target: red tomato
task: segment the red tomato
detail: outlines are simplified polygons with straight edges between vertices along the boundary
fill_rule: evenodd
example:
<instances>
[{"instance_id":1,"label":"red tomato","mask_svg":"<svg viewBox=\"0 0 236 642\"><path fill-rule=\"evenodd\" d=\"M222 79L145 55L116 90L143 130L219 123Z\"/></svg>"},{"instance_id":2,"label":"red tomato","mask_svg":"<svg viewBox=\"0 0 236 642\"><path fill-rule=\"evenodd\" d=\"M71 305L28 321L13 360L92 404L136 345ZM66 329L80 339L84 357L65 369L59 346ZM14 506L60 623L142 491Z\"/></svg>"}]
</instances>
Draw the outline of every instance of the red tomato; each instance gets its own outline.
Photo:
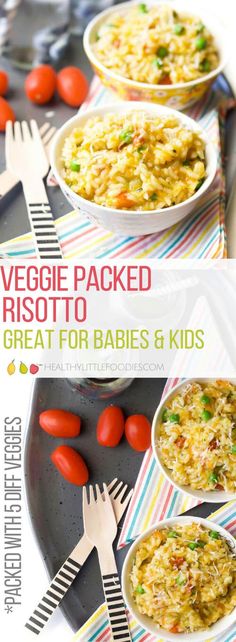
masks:
<instances>
[{"instance_id":1,"label":"red tomato","mask_svg":"<svg viewBox=\"0 0 236 642\"><path fill-rule=\"evenodd\" d=\"M88 92L89 85L87 80L85 76L80 69L76 67L70 66L71 67L66 67L59 72L57 76L57 90L60 97L65 103L72 107L77 107L81 105L85 99Z\"/></svg>"},{"instance_id":2,"label":"red tomato","mask_svg":"<svg viewBox=\"0 0 236 642\"><path fill-rule=\"evenodd\" d=\"M41 65L30 72L26 78L25 83L25 90L27 98L34 103L41 105L48 103L52 98L55 92L56 88L56 74L53 68L49 65Z\"/></svg>"},{"instance_id":3,"label":"red tomato","mask_svg":"<svg viewBox=\"0 0 236 642\"><path fill-rule=\"evenodd\" d=\"M69 437L67 438L77 437L80 433L81 425L81 421L80 417L70 412L64 410L58 409L50 409L43 412L39 415L39 423L41 428L46 432L55 437Z\"/></svg>"},{"instance_id":4,"label":"red tomato","mask_svg":"<svg viewBox=\"0 0 236 642\"><path fill-rule=\"evenodd\" d=\"M146 450L150 447L151 443L151 425L149 421L145 416L141 414L136 414L138 415L133 415L128 418L125 423L125 435L128 442L133 449L142 452Z\"/></svg>"},{"instance_id":5,"label":"red tomato","mask_svg":"<svg viewBox=\"0 0 236 642\"><path fill-rule=\"evenodd\" d=\"M0 96L4 96L7 92L8 88L8 75L2 70L0 70Z\"/></svg>"},{"instance_id":6,"label":"red tomato","mask_svg":"<svg viewBox=\"0 0 236 642\"><path fill-rule=\"evenodd\" d=\"M13 122L16 120L14 111L13 110L7 101L2 97L0 97L0 131L5 131L7 121L9 120Z\"/></svg>"},{"instance_id":7,"label":"red tomato","mask_svg":"<svg viewBox=\"0 0 236 642\"><path fill-rule=\"evenodd\" d=\"M84 460L80 454L72 448L65 445L61 445L55 449L51 455L51 459L53 463L63 477L69 482L76 485L81 486L87 483L89 478L89 474L87 466Z\"/></svg>"},{"instance_id":8,"label":"red tomato","mask_svg":"<svg viewBox=\"0 0 236 642\"><path fill-rule=\"evenodd\" d=\"M119 443L123 435L125 426L123 413L121 409L115 406L109 406L105 408L99 417L97 425L97 439L98 443L102 446L111 447L116 447Z\"/></svg>"}]
</instances>

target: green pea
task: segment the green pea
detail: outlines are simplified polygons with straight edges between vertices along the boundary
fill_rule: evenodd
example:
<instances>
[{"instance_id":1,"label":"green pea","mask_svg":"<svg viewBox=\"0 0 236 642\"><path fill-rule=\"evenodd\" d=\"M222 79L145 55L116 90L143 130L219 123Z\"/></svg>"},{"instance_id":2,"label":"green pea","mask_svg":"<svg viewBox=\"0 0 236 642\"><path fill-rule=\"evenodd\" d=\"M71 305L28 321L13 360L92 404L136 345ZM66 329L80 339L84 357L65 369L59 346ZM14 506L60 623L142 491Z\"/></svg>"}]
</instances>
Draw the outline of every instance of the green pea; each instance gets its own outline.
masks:
<instances>
[{"instance_id":1,"label":"green pea","mask_svg":"<svg viewBox=\"0 0 236 642\"><path fill-rule=\"evenodd\" d=\"M70 164L70 167L72 171L79 172L80 170L80 165L77 160L72 160Z\"/></svg>"},{"instance_id":2,"label":"green pea","mask_svg":"<svg viewBox=\"0 0 236 642\"><path fill-rule=\"evenodd\" d=\"M178 423L180 422L180 418L179 414L175 413L172 413L169 417L169 421L173 423Z\"/></svg>"},{"instance_id":3,"label":"green pea","mask_svg":"<svg viewBox=\"0 0 236 642\"><path fill-rule=\"evenodd\" d=\"M203 411L201 416L204 421L209 421L213 416L213 414L209 411L207 410L203 410Z\"/></svg>"},{"instance_id":4,"label":"green pea","mask_svg":"<svg viewBox=\"0 0 236 642\"><path fill-rule=\"evenodd\" d=\"M169 409L165 408L162 414L162 421L165 422L168 420L168 410Z\"/></svg>"},{"instance_id":5,"label":"green pea","mask_svg":"<svg viewBox=\"0 0 236 642\"><path fill-rule=\"evenodd\" d=\"M200 399L201 403L205 405L209 405L211 401L209 397L210 396L204 395L202 395Z\"/></svg>"},{"instance_id":6,"label":"green pea","mask_svg":"<svg viewBox=\"0 0 236 642\"><path fill-rule=\"evenodd\" d=\"M205 543L200 540L197 541L193 542L190 542L188 545L188 546L191 550L195 550L197 548L203 548L205 545Z\"/></svg>"},{"instance_id":7,"label":"green pea","mask_svg":"<svg viewBox=\"0 0 236 642\"><path fill-rule=\"evenodd\" d=\"M218 481L218 476L214 471L209 475L209 479L208 477L210 483L212 483L216 484Z\"/></svg>"},{"instance_id":8,"label":"green pea","mask_svg":"<svg viewBox=\"0 0 236 642\"><path fill-rule=\"evenodd\" d=\"M196 39L196 43L195 43L197 51L201 51L205 49L207 45L207 40L202 36L200 36L200 37Z\"/></svg>"},{"instance_id":9,"label":"green pea","mask_svg":"<svg viewBox=\"0 0 236 642\"><path fill-rule=\"evenodd\" d=\"M176 24L174 27L174 31L176 35L183 35L185 32L185 28L184 26L180 24Z\"/></svg>"},{"instance_id":10,"label":"green pea","mask_svg":"<svg viewBox=\"0 0 236 642\"><path fill-rule=\"evenodd\" d=\"M163 64L162 60L161 60L157 58L156 57L153 61L153 63L158 69L162 68Z\"/></svg>"},{"instance_id":11,"label":"green pea","mask_svg":"<svg viewBox=\"0 0 236 642\"><path fill-rule=\"evenodd\" d=\"M168 532L167 537L170 538L178 538L178 533L176 531L172 530Z\"/></svg>"},{"instance_id":12,"label":"green pea","mask_svg":"<svg viewBox=\"0 0 236 642\"><path fill-rule=\"evenodd\" d=\"M158 194L154 193L150 196L150 200L153 201L153 202L157 200L157 195Z\"/></svg>"},{"instance_id":13,"label":"green pea","mask_svg":"<svg viewBox=\"0 0 236 642\"><path fill-rule=\"evenodd\" d=\"M187 160L183 161L182 165L183 163L183 166L189 166L190 165L190 161L186 159Z\"/></svg>"},{"instance_id":14,"label":"green pea","mask_svg":"<svg viewBox=\"0 0 236 642\"><path fill-rule=\"evenodd\" d=\"M219 535L218 531L212 530L211 532L210 530L209 536L213 539L219 539Z\"/></svg>"},{"instance_id":15,"label":"green pea","mask_svg":"<svg viewBox=\"0 0 236 642\"><path fill-rule=\"evenodd\" d=\"M183 574L179 574L176 579L176 583L180 586L184 585L185 583L186 585L186 579L181 575Z\"/></svg>"},{"instance_id":16,"label":"green pea","mask_svg":"<svg viewBox=\"0 0 236 642\"><path fill-rule=\"evenodd\" d=\"M119 136L122 141L124 141L124 143L128 144L132 141L133 133L132 131L127 129L128 130L123 130L120 132L120 136Z\"/></svg>"},{"instance_id":17,"label":"green pea","mask_svg":"<svg viewBox=\"0 0 236 642\"><path fill-rule=\"evenodd\" d=\"M141 3L140 5L139 3L139 8L142 13L148 13L148 9L146 4L145 3Z\"/></svg>"},{"instance_id":18,"label":"green pea","mask_svg":"<svg viewBox=\"0 0 236 642\"><path fill-rule=\"evenodd\" d=\"M202 72L209 72L211 69L211 65L209 60L208 59L204 59L204 60L200 62L199 66L199 70Z\"/></svg>"},{"instance_id":19,"label":"green pea","mask_svg":"<svg viewBox=\"0 0 236 642\"><path fill-rule=\"evenodd\" d=\"M195 192L198 191L204 182L205 180L205 178L203 178L199 180L195 188Z\"/></svg>"},{"instance_id":20,"label":"green pea","mask_svg":"<svg viewBox=\"0 0 236 642\"><path fill-rule=\"evenodd\" d=\"M232 446L231 451L232 454L236 454L236 444Z\"/></svg>"},{"instance_id":21,"label":"green pea","mask_svg":"<svg viewBox=\"0 0 236 642\"><path fill-rule=\"evenodd\" d=\"M157 51L157 53L156 51L158 57L162 59L166 57L168 54L168 49L164 46L160 46Z\"/></svg>"},{"instance_id":22,"label":"green pea","mask_svg":"<svg viewBox=\"0 0 236 642\"><path fill-rule=\"evenodd\" d=\"M146 145L140 145L137 149L138 152L140 153L146 150Z\"/></svg>"},{"instance_id":23,"label":"green pea","mask_svg":"<svg viewBox=\"0 0 236 642\"><path fill-rule=\"evenodd\" d=\"M136 588L136 593L140 594L141 595L145 593L145 591L143 587L141 586L143 585L138 585Z\"/></svg>"}]
</instances>

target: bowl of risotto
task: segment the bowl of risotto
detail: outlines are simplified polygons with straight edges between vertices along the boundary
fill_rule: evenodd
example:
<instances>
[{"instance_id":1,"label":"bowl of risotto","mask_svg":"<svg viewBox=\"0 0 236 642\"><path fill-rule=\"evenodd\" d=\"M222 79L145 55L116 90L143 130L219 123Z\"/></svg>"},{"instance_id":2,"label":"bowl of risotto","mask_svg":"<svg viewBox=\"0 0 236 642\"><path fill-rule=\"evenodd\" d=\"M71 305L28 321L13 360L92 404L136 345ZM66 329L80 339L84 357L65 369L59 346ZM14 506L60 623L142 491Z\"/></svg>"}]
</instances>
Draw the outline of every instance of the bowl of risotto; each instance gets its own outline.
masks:
<instances>
[{"instance_id":1,"label":"bowl of risotto","mask_svg":"<svg viewBox=\"0 0 236 642\"><path fill-rule=\"evenodd\" d=\"M228 56L228 35L221 24L202 9L195 15L189 12L187 3L170 3L149 1L144 4L136 1L120 4L101 13L90 22L84 34L84 49L95 71L101 79L102 83L125 100L138 100L155 102L179 109L185 109L201 98L225 66Z\"/></svg>"},{"instance_id":2,"label":"bowl of risotto","mask_svg":"<svg viewBox=\"0 0 236 642\"><path fill-rule=\"evenodd\" d=\"M154 233L170 227L184 218L196 207L210 185L216 172L217 160L216 150L197 123L185 115L169 108L148 103L124 102L93 109L78 115L67 122L56 135L52 151L52 168L62 190L73 207L87 216L92 222L116 233L133 236Z\"/></svg>"},{"instance_id":3,"label":"bowl of risotto","mask_svg":"<svg viewBox=\"0 0 236 642\"><path fill-rule=\"evenodd\" d=\"M152 433L152 446L158 465L171 483L179 489L202 501L215 502L224 502L236 499L236 381L206 379L190 380L181 383L171 390L158 407L153 420Z\"/></svg>"},{"instance_id":4,"label":"bowl of risotto","mask_svg":"<svg viewBox=\"0 0 236 642\"><path fill-rule=\"evenodd\" d=\"M125 601L133 616L143 628L163 639L177 641L199 642L219 635L236 621L236 542L232 535L213 521L191 516L185 516L168 519L158 523L139 537L132 545L125 560L122 575L122 584Z\"/></svg>"}]
</instances>

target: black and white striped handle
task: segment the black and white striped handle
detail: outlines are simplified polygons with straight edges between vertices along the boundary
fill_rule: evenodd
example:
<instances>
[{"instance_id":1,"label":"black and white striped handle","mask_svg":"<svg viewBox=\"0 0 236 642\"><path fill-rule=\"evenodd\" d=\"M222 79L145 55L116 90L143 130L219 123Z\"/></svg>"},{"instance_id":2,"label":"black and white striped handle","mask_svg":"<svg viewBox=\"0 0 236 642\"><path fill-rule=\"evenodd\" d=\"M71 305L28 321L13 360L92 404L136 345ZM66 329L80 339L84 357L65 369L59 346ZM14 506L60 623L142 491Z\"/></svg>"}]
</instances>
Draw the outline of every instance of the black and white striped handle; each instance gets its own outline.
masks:
<instances>
[{"instance_id":1,"label":"black and white striped handle","mask_svg":"<svg viewBox=\"0 0 236 642\"><path fill-rule=\"evenodd\" d=\"M37 203L27 202L27 208L32 231L35 237L37 254L38 258L46 260L50 258L54 260L63 258L61 249L56 229L49 202L48 203L47 199L43 202L35 202Z\"/></svg>"},{"instance_id":2,"label":"black and white striped handle","mask_svg":"<svg viewBox=\"0 0 236 642\"><path fill-rule=\"evenodd\" d=\"M53 579L48 589L25 625L26 628L36 635L40 634L55 610L58 606L76 577L81 567L79 563L71 557L69 557L60 569Z\"/></svg>"},{"instance_id":3,"label":"black and white striped handle","mask_svg":"<svg viewBox=\"0 0 236 642\"><path fill-rule=\"evenodd\" d=\"M129 630L128 622L123 598L118 573L102 575L104 592L111 629L114 642L131 642L131 638Z\"/></svg>"}]
</instances>

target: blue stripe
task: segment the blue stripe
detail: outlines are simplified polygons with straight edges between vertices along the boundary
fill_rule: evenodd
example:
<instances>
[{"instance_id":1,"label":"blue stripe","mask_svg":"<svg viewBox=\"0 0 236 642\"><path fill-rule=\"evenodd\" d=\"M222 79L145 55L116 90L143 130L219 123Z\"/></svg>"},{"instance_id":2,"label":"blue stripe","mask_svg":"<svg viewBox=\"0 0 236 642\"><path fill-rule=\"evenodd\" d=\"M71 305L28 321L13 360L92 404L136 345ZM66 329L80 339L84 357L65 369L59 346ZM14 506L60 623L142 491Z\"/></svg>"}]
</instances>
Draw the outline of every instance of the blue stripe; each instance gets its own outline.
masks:
<instances>
[{"instance_id":1,"label":"blue stripe","mask_svg":"<svg viewBox=\"0 0 236 642\"><path fill-rule=\"evenodd\" d=\"M31 254L35 254L35 250L33 249L29 250L25 250L17 251L11 252L13 251L7 251L7 256L14 256L12 257L19 255L23 255L23 256ZM4 253L4 250L3 251Z\"/></svg>"},{"instance_id":2,"label":"blue stripe","mask_svg":"<svg viewBox=\"0 0 236 642\"><path fill-rule=\"evenodd\" d=\"M85 227L89 227L87 226L91 225L90 221L86 220L87 221L83 222L72 230L71 229L67 232L60 234L60 230L59 233L60 240L61 239L63 239L72 234L73 234L79 230L83 229Z\"/></svg>"},{"instance_id":3,"label":"blue stripe","mask_svg":"<svg viewBox=\"0 0 236 642\"><path fill-rule=\"evenodd\" d=\"M114 251L123 245L124 245L133 240L135 238L133 237L128 237L124 239L119 243L117 245L113 246L109 249L108 249L104 252L100 254L98 254L96 258L102 258L106 256L110 253Z\"/></svg>"},{"instance_id":4,"label":"blue stripe","mask_svg":"<svg viewBox=\"0 0 236 642\"><path fill-rule=\"evenodd\" d=\"M199 217L203 214L206 207L205 203L204 206L198 210L195 216L191 217L190 221L185 227L181 227L181 230L179 235L177 238L175 237L174 241L169 245L167 249L162 252L159 256L159 258L162 258L169 250L173 248L176 244L183 236L192 226ZM207 205L207 207L208 207L213 204L216 198L215 195L214 197ZM207 209L206 209L205 213L207 214Z\"/></svg>"},{"instance_id":5,"label":"blue stripe","mask_svg":"<svg viewBox=\"0 0 236 642\"><path fill-rule=\"evenodd\" d=\"M93 642L97 637L106 627L109 623L108 620L104 620L106 621L97 629L96 630L94 634L89 638L88 642Z\"/></svg>"},{"instance_id":6,"label":"blue stripe","mask_svg":"<svg viewBox=\"0 0 236 642\"><path fill-rule=\"evenodd\" d=\"M129 529L127 533L127 538L130 538L132 535L132 530L134 527L136 519L136 516L139 511L141 505L148 488L149 483L156 464L155 460L153 458L153 460L146 478L145 484L142 492L136 505L135 509L135 513L130 525Z\"/></svg>"},{"instance_id":7,"label":"blue stripe","mask_svg":"<svg viewBox=\"0 0 236 642\"><path fill-rule=\"evenodd\" d=\"M218 235L218 229L217 229L210 238L210 239L207 244L208 245L205 245L203 250L200 252L199 257L200 258L202 257L207 249L211 244L214 239L215 241L215 237L216 239Z\"/></svg>"},{"instance_id":8,"label":"blue stripe","mask_svg":"<svg viewBox=\"0 0 236 642\"><path fill-rule=\"evenodd\" d=\"M179 493L179 491L175 491L172 499L170 507L167 514L167 518L171 516L172 515L172 511L176 500Z\"/></svg>"}]
</instances>

